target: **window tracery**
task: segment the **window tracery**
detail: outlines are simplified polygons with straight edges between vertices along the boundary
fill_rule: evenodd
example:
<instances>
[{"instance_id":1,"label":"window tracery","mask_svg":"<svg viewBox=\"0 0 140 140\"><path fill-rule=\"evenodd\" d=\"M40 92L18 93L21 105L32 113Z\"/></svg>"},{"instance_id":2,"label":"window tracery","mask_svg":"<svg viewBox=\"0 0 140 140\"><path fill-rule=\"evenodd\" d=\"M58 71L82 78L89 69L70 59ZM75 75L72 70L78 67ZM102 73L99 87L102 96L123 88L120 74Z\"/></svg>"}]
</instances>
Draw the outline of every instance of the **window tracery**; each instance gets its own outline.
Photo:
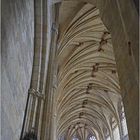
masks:
<instances>
[{"instance_id":1,"label":"window tracery","mask_svg":"<svg viewBox=\"0 0 140 140\"><path fill-rule=\"evenodd\" d=\"M91 136L88 140L97 140L95 136Z\"/></svg>"}]
</instances>

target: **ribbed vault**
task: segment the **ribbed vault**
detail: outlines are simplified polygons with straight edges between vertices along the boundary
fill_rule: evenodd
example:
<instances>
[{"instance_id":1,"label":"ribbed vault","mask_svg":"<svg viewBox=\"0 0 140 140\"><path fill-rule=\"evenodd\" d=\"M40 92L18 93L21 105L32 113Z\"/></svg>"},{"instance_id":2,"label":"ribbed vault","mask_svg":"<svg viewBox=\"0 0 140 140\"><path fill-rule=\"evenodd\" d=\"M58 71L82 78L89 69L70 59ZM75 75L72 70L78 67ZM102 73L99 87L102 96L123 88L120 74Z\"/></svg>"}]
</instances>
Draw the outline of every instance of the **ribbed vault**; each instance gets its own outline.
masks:
<instances>
[{"instance_id":1,"label":"ribbed vault","mask_svg":"<svg viewBox=\"0 0 140 140\"><path fill-rule=\"evenodd\" d=\"M88 139L89 135L94 135L98 139L103 140L105 136L104 130L106 130L108 135L112 136L111 131L110 118L113 117L118 125L119 124L118 103L121 97L120 94L120 89L116 67L116 65L111 39L111 35L105 26L100 18L99 14L99 10L93 5L85 3L77 4L78 10L73 10L74 15L71 14L68 21L62 22L60 18L60 23L66 24L64 25L60 24L60 35L58 41L58 50L57 57L58 67L58 71L57 75L58 83L56 98L56 113L57 137L59 138L63 136L65 139L70 140L75 136L82 140ZM68 1L63 1L60 9L64 6L68 5ZM60 17L64 14L60 10Z\"/></svg>"}]
</instances>

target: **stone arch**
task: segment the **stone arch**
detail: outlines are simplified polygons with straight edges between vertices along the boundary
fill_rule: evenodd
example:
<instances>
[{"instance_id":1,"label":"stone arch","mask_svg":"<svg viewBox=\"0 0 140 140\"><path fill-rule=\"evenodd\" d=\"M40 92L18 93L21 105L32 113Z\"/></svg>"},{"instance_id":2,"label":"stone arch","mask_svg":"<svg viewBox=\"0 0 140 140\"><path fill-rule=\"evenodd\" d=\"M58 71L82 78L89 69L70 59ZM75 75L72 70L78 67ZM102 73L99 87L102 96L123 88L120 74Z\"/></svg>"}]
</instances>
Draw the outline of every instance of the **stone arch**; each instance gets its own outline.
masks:
<instances>
[{"instance_id":1,"label":"stone arch","mask_svg":"<svg viewBox=\"0 0 140 140\"><path fill-rule=\"evenodd\" d=\"M136 11L131 0L127 1L127 6L121 7L122 1L118 0L112 1L106 1L100 0L98 1L84 0L84 2L88 2L97 6L100 11L100 16L103 22L111 34L112 38L113 48L114 46L115 58L117 63L117 67L119 79L121 87L121 92L124 104L126 112L126 116L128 124L130 139L138 139L138 129L135 130L134 127L138 125L137 120L138 122L138 66L138 37L137 22L138 16ZM40 100L45 98L45 90L49 92L48 98L52 96L49 94L53 91L51 89L52 84L50 84L50 80L53 79L48 76L47 80L49 80L49 84L47 86L45 81L46 77L46 67L44 68L45 63L44 59L47 54L46 50L42 47L47 44L49 46L51 45L44 39L47 35L47 29L49 30L50 26L46 24L48 19L47 20L45 13L47 13L48 3L42 0L35 3L36 25L35 27L36 31L36 37L39 37L39 40L35 37L35 46L38 46L35 56L36 60L34 58L34 63L37 63L37 67L34 67L33 72L32 80L31 84L35 85L35 90L34 88L28 91L33 95L37 96L37 100L34 100L33 106L35 103L38 109L41 105L41 102L45 102ZM43 114L45 123L42 127L43 133L39 127L40 132L43 139L46 137L44 133L46 131L46 127L47 120L51 120L50 116L46 115L46 108L49 113L50 109L47 108L53 103L48 103L48 99L46 98L44 110L42 105ZM132 110L130 110L131 103L128 103L129 99L131 96L132 88L134 92L133 98L137 106L134 105ZM124 11L130 14L130 18L128 20L126 19L123 11ZM55 31L55 36L57 33L57 27L52 26L52 30ZM37 122L41 124L40 118L37 114L36 116ZM102 84L102 87L106 93L107 90L105 84ZM95 62L94 71L98 67L98 63ZM99 87L99 81L95 81L96 87ZM134 25L133 30L135 33L135 35L132 31L130 24ZM118 87L112 85L111 89L115 88L115 92ZM54 70L53 71L51 63L50 69L52 75ZM53 45L57 46L56 44L56 38L54 37L54 43ZM135 118L131 120L132 114L135 114ZM84 44L74 44L78 47ZM52 62L53 59L50 57L49 61ZM88 76L88 73L82 76L84 77ZM31 120L28 122L33 123L33 118ZM75 69L72 71L76 73L77 69ZM35 108L34 108L35 115L37 112ZM69 42L62 44L65 46ZM53 51L50 50L51 53L55 53ZM51 124L47 125L51 128ZM38 96L40 98L38 103ZM45 26L49 27L46 29ZM90 87L88 84L87 88ZM131 14L131 9L133 10ZM123 51L125 47L125 51ZM112 62L110 58L110 62ZM111 65L112 67L115 65ZM132 83L136 83L135 85ZM59 98L61 99L61 95ZM131 77L130 75L131 72ZM38 45L39 42L39 46ZM44 52L45 51L45 55ZM44 53L44 57L43 56Z\"/></svg>"}]
</instances>

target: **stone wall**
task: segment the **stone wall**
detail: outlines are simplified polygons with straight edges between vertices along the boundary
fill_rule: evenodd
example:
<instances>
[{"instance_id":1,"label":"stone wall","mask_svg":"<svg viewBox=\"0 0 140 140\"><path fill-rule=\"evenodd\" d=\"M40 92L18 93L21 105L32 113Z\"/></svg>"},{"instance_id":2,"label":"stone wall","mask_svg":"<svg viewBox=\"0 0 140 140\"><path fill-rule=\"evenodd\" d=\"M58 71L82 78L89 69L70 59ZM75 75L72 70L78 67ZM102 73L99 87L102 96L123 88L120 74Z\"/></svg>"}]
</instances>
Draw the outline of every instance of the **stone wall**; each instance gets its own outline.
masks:
<instances>
[{"instance_id":1,"label":"stone wall","mask_svg":"<svg viewBox=\"0 0 140 140\"><path fill-rule=\"evenodd\" d=\"M121 88L121 92L123 100L127 123L129 136L129 140L138 140L139 138L139 90L138 92L139 86L138 77L139 55L139 27L138 2L137 0L86 0L94 4L96 4L100 11L100 15L103 22L110 32L112 36L112 40L117 66L117 70L119 75L119 79Z\"/></svg>"},{"instance_id":2,"label":"stone wall","mask_svg":"<svg viewBox=\"0 0 140 140\"><path fill-rule=\"evenodd\" d=\"M108 29L111 33L112 37L112 41L115 55L119 77L120 84L121 88L121 92L123 100L127 123L128 128L129 138L131 140L138 140L139 138L139 123L138 125L139 119L139 100L138 83L139 85L138 78L138 65L139 61L138 56L139 49L138 40L138 15L137 11L133 2L133 0L113 0L115 1L107 0L108 1L99 0L97 4L100 10L102 20Z\"/></svg>"},{"instance_id":3,"label":"stone wall","mask_svg":"<svg viewBox=\"0 0 140 140\"><path fill-rule=\"evenodd\" d=\"M26 102L27 95L30 84L31 74L32 70L33 52L34 44L33 46L34 28L34 5L33 0L2 0L2 97L2 107L1 111L2 119L1 121L2 125L2 140L19 140L20 132L21 132L22 124L24 113Z\"/></svg>"}]
</instances>

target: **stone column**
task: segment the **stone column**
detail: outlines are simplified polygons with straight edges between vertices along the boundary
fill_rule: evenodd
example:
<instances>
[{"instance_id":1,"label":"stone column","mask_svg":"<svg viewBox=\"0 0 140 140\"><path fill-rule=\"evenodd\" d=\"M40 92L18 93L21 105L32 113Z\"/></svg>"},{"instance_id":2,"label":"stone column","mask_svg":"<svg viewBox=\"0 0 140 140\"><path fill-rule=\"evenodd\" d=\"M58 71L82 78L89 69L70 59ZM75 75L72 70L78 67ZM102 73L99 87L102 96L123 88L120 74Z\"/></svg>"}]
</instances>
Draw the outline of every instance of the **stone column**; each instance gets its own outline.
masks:
<instances>
[{"instance_id":1,"label":"stone column","mask_svg":"<svg viewBox=\"0 0 140 140\"><path fill-rule=\"evenodd\" d=\"M50 41L50 32L49 25L51 21L49 18L51 17L47 15L49 14L48 10L49 5L50 6L49 2L51 2L48 0L35 0L34 6L35 24L34 46L34 56L33 65L32 74L29 92L26 106L25 115L23 123L23 127L21 135L21 140L25 134L25 133L29 133L31 130L40 140L43 122L42 124L42 118L44 106L45 98L46 97L45 93L46 83L47 71L49 55Z\"/></svg>"},{"instance_id":2,"label":"stone column","mask_svg":"<svg viewBox=\"0 0 140 140\"><path fill-rule=\"evenodd\" d=\"M56 78L54 78L54 75L56 75L56 53L57 45L58 27L58 15L59 4L55 4L54 6L53 4L53 14L54 12L53 18L52 29L51 42L50 55L49 59L48 72L46 82L47 80L46 87L46 93L47 95L44 106L43 119L44 124L42 128L41 139L42 140L53 140L54 134L54 129L55 129L53 125L55 122L54 118L55 120L54 114L55 116L54 109L55 93L56 81L55 83Z\"/></svg>"}]
</instances>

